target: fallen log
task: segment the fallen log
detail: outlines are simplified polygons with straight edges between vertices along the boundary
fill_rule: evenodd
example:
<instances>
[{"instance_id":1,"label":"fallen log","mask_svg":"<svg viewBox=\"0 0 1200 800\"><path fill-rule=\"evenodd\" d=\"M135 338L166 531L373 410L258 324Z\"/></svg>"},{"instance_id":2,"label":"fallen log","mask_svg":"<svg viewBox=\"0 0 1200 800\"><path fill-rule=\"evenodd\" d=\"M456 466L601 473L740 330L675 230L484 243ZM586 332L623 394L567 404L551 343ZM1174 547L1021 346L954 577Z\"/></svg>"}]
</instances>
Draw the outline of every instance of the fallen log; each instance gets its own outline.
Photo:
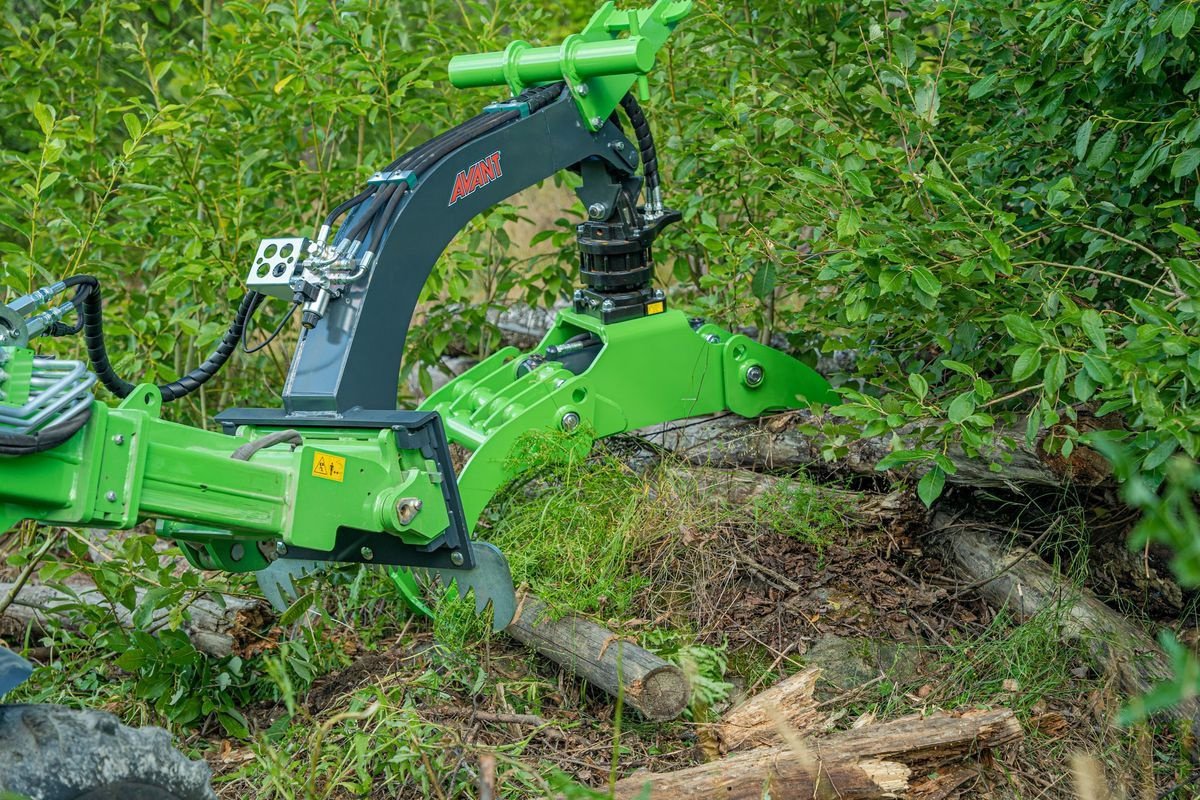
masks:
<instances>
[{"instance_id":1,"label":"fallen log","mask_svg":"<svg viewBox=\"0 0 1200 800\"><path fill-rule=\"evenodd\" d=\"M1059 637L1066 643L1081 643L1097 663L1117 678L1124 693L1132 697L1140 696L1174 675L1169 659L1153 639L1130 619L1110 608L1086 588L1074 585L1037 555L1019 548L1011 549L999 543L980 526L954 521L948 515L938 514L932 520L929 541L991 607L1008 609L1018 621L1026 621L1042 613L1058 609L1060 617ZM1193 699L1172 708L1167 713L1178 719L1190 720L1193 728L1200 730L1200 705Z\"/></svg>"},{"instance_id":2,"label":"fallen log","mask_svg":"<svg viewBox=\"0 0 1200 800\"><path fill-rule=\"evenodd\" d=\"M621 780L615 784L614 798L721 798L725 800L758 800L768 794L774 800L825 798L855 799L905 796L913 783L932 770L1020 739L1023 731L1010 710L972 711L958 716L943 714L870 725L813 741L789 736L789 743L744 751L723 759L669 773L639 773Z\"/></svg>"},{"instance_id":3,"label":"fallen log","mask_svg":"<svg viewBox=\"0 0 1200 800\"><path fill-rule=\"evenodd\" d=\"M846 454L828 462L823 453L836 443L816 430L820 427L810 412L798 412L781 417L763 420L746 420L736 417L719 417L680 425L676 422L643 429L638 433L695 464L712 467L787 470L810 468L861 475L878 475L877 466L893 449L891 434L842 442ZM1040 443L1032 449L1025 445L1023 434L1002 430L996 434L996 443L976 457L969 456L959 445L951 445L945 453L957 470L945 478L950 483L975 487L1018 487L1025 485L1060 487L1067 485L1098 486L1109 482L1111 472L1104 458L1086 447L1076 447L1068 460L1045 452ZM911 462L895 472L917 478L931 469L929 462ZM920 427L911 426L898 432L905 445L920 449Z\"/></svg>"},{"instance_id":4,"label":"fallen log","mask_svg":"<svg viewBox=\"0 0 1200 800\"><path fill-rule=\"evenodd\" d=\"M783 741L782 735L785 730L793 735L805 735L814 730L824 721L825 717L818 709L813 694L821 669L810 667L780 681L768 689L743 701L725 713L717 728L718 739L723 753L775 744Z\"/></svg>"},{"instance_id":5,"label":"fallen log","mask_svg":"<svg viewBox=\"0 0 1200 800\"><path fill-rule=\"evenodd\" d=\"M198 651L218 658L241 652L261 640L261 632L268 629L275 616L264 601L221 595L220 602L201 595L188 605L188 617L181 627ZM111 609L121 627L134 628L132 612L120 605L111 606L101 592L92 585L72 586L65 590L42 584L27 584L22 586L2 617L15 629L30 627L39 631L47 631L53 618L61 624L72 624L71 612L83 606L98 606ZM153 631L166 626L171 609L163 608L153 612L145 629ZM0 582L0 597L6 597L15 584ZM144 601L146 590L137 589L138 604Z\"/></svg>"},{"instance_id":6,"label":"fallen log","mask_svg":"<svg viewBox=\"0 0 1200 800\"><path fill-rule=\"evenodd\" d=\"M506 630L508 634L540 654L613 696L621 695L624 703L636 709L646 720L657 721L673 719L687 707L690 697L689 681L681 669L638 646L623 640L610 631L590 621L570 615L555 619L545 604L531 595L527 595L520 601L517 616Z\"/></svg>"}]
</instances>

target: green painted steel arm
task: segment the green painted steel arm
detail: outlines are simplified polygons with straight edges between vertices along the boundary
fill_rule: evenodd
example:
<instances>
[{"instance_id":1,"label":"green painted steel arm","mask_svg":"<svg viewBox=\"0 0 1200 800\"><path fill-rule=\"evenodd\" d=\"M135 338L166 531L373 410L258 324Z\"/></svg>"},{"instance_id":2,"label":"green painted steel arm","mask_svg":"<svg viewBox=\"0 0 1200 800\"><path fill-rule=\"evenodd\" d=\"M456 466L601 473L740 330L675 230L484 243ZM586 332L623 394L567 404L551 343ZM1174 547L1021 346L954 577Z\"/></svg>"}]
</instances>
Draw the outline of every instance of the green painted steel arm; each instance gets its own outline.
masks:
<instances>
[{"instance_id":1,"label":"green painted steel arm","mask_svg":"<svg viewBox=\"0 0 1200 800\"><path fill-rule=\"evenodd\" d=\"M96 401L86 426L61 446L40 453L0 459L0 532L27 517L50 523L124 529L150 518L188 522L170 529L173 537L184 541L184 551L195 566L240 571L260 570L268 564L267 552L294 547L330 552L341 528L350 528L422 546L434 541L449 525L439 469L418 451L399 449L392 429L308 428L263 440L271 432L244 426L233 437L160 420L161 395L156 387L142 385L114 409Z\"/></svg>"},{"instance_id":2,"label":"green painted steel arm","mask_svg":"<svg viewBox=\"0 0 1200 800\"><path fill-rule=\"evenodd\" d=\"M441 414L449 440L473 452L458 478L466 519L472 531L486 504L503 484L532 465L519 443L528 431L577 430L580 450L586 452L592 440L672 420L727 411L751 418L767 411L836 402L836 395L816 372L790 356L709 323L693 328L682 311L670 311L607 325L590 316L564 311L534 353L523 356L514 348L503 349L450 382L429 397L420 408ZM547 358L549 348L562 346L587 334L600 342L599 354L577 374L563 362Z\"/></svg>"},{"instance_id":3,"label":"green painted steel arm","mask_svg":"<svg viewBox=\"0 0 1200 800\"><path fill-rule=\"evenodd\" d=\"M515 98L528 86L565 80L588 128L594 132L601 127L633 85L638 82L643 100L648 99L645 78L654 65L655 57L679 22L689 14L693 4L691 0L658 0L650 8L618 10L612 1L604 3L592 17L582 32L566 37L559 46L534 47L520 40L512 41L504 51L455 56L449 63L449 79L455 87L507 86Z\"/></svg>"}]
</instances>

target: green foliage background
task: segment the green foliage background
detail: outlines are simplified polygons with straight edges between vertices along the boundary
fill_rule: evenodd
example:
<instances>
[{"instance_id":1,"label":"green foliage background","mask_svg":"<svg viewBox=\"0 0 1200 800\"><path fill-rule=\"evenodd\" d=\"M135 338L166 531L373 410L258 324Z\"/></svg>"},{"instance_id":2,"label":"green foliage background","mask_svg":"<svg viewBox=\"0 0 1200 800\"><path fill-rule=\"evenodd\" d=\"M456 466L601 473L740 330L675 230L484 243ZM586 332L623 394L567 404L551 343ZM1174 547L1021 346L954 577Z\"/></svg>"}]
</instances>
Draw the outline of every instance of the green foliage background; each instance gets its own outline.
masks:
<instances>
[{"instance_id":1,"label":"green foliage background","mask_svg":"<svg viewBox=\"0 0 1200 800\"><path fill-rule=\"evenodd\" d=\"M1197 215L1200 204L1200 64L1195 3L1166 0L996 2L701 2L674 39L654 79L652 106L670 200L686 217L659 248L662 271L684 301L718 320L785 333L800 350L856 349L860 355L835 434L880 434L922 421L925 443L901 457L934 464L920 488L928 500L940 493L951 441L976 451L1002 436L1056 432L1049 444L1069 457L1081 433L1079 414L1118 414L1126 429L1119 458L1142 487L1130 497L1166 522L1149 532L1184 546L1179 567L1188 580L1200 579L1191 491L1155 492L1173 457L1175 486L1190 486L1200 448ZM592 8L586 3L495 2L171 0L138 3L13 0L0 23L0 252L3 284L12 292L83 270L106 279L110 328L123 374L170 380L202 359L228 322L248 259L260 237L312 229L318 217L397 153L472 113L490 96L449 89L443 70L452 53L500 48L514 36L548 43L581 26ZM506 205L481 220L457 242L428 286L426 317L412 337L410 366L436 359L454 338L478 340L486 304L507 297L546 301L572 285L570 261L534 258L507 233L520 208ZM240 358L181 414L197 421L232 403L271 403L286 367L276 354Z\"/></svg>"}]
</instances>

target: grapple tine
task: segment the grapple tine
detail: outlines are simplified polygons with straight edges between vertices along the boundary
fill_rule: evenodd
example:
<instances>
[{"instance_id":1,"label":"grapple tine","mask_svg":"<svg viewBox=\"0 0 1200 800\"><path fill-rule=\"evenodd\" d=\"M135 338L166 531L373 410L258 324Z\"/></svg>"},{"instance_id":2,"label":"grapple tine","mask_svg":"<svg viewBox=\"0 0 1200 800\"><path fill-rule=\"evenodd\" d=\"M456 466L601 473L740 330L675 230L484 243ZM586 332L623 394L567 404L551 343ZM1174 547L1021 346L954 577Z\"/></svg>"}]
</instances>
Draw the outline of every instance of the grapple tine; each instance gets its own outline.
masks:
<instances>
[{"instance_id":1,"label":"grapple tine","mask_svg":"<svg viewBox=\"0 0 1200 800\"><path fill-rule=\"evenodd\" d=\"M295 587L294 580L324 569L328 563L309 560L296 560L281 558L271 563L268 567L255 573L256 579L264 597L276 611L283 612L297 599L298 593Z\"/></svg>"},{"instance_id":2,"label":"grapple tine","mask_svg":"<svg viewBox=\"0 0 1200 800\"><path fill-rule=\"evenodd\" d=\"M439 577L443 586L454 586L459 596L465 598L473 591L476 614L482 614L490 603L493 613L492 627L494 631L501 631L511 623L516 609L515 589L507 561L499 550L492 544L477 541L472 543L476 566L469 570L437 569L425 570L426 574Z\"/></svg>"}]
</instances>

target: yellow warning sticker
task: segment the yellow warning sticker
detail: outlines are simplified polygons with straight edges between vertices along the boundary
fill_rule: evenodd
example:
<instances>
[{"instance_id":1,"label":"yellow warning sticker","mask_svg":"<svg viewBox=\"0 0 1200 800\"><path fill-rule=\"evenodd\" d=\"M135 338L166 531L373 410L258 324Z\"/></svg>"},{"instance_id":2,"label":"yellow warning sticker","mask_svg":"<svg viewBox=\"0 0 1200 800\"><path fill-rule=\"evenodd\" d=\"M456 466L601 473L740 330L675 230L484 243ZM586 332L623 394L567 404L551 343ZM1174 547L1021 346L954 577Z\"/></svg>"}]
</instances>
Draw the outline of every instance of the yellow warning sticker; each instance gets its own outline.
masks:
<instances>
[{"instance_id":1,"label":"yellow warning sticker","mask_svg":"<svg viewBox=\"0 0 1200 800\"><path fill-rule=\"evenodd\" d=\"M317 451L314 455L312 470L312 476L328 480L340 482L344 481L346 458Z\"/></svg>"},{"instance_id":2,"label":"yellow warning sticker","mask_svg":"<svg viewBox=\"0 0 1200 800\"><path fill-rule=\"evenodd\" d=\"M665 304L661 301L648 303L646 306L646 313L650 315L662 313L665 309Z\"/></svg>"}]
</instances>

